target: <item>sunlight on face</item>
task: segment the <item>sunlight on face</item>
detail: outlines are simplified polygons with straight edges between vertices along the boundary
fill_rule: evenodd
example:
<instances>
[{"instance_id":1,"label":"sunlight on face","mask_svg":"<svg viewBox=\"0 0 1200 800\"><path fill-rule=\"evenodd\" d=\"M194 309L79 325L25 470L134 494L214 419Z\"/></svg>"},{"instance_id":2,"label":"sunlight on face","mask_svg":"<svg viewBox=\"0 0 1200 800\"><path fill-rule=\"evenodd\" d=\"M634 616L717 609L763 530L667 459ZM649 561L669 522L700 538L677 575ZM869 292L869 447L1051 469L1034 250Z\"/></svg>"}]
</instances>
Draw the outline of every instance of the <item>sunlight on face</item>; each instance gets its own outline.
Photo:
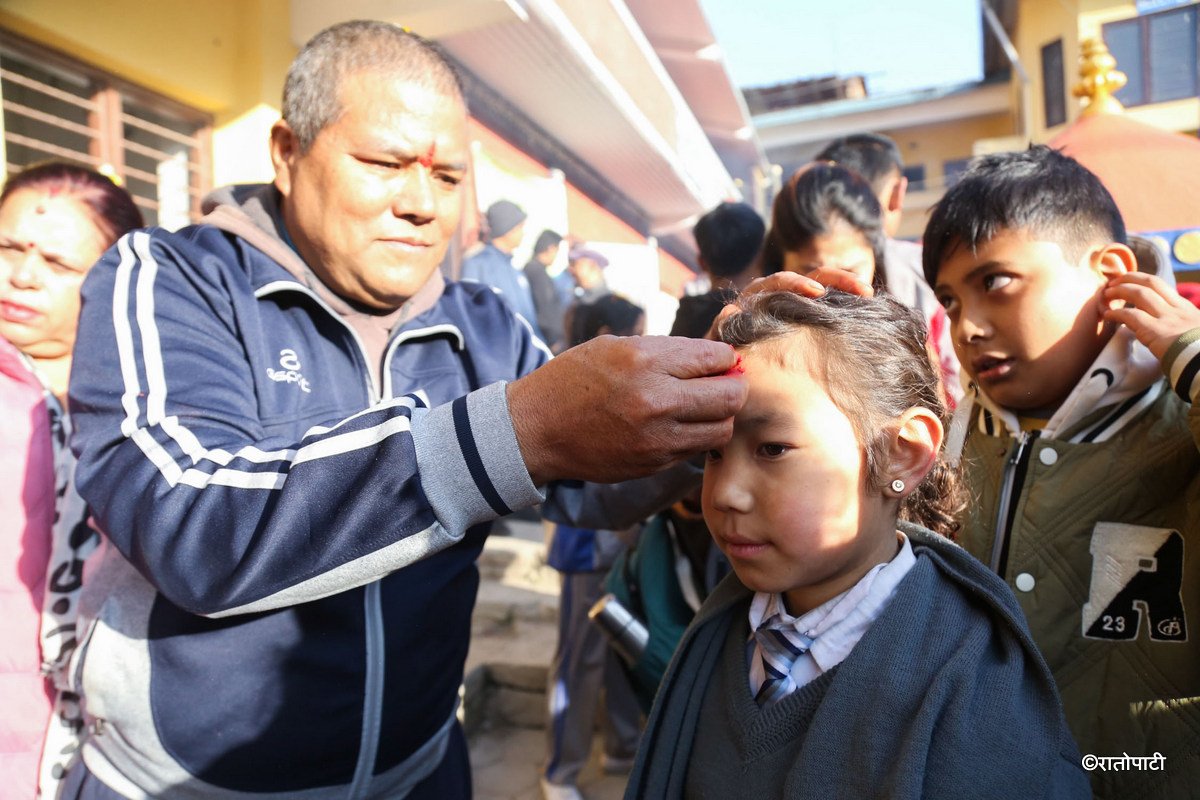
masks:
<instances>
[{"instance_id":1,"label":"sunlight on face","mask_svg":"<svg viewBox=\"0 0 1200 800\"><path fill-rule=\"evenodd\" d=\"M1086 253L1074 264L1066 258L1060 244L1035 239L1014 231L1003 231L976 248L955 247L939 268L934 292L947 311L955 350L964 369L988 396L1002 406L1034 416L1049 417L1073 389L1109 339L1109 332L1103 324L1100 293L1108 280Z\"/></svg>"},{"instance_id":2,"label":"sunlight on face","mask_svg":"<svg viewBox=\"0 0 1200 800\"><path fill-rule=\"evenodd\" d=\"M782 592L792 613L801 613L847 589L874 565L889 560L895 552L894 517L880 493L867 491L864 450L848 417L837 407L820 381L804 366L805 356L813 344L805 334L742 349L743 365L750 388L748 401L735 418L733 438L723 449L710 451L704 475L702 502L706 524L742 582L755 591Z\"/></svg>"},{"instance_id":3,"label":"sunlight on face","mask_svg":"<svg viewBox=\"0 0 1200 800\"><path fill-rule=\"evenodd\" d=\"M34 187L13 192L0 209L0 335L31 357L52 359L68 356L74 344L80 308L80 287L87 272L103 253L107 242L83 203L67 195L53 196Z\"/></svg>"},{"instance_id":4,"label":"sunlight on face","mask_svg":"<svg viewBox=\"0 0 1200 800\"><path fill-rule=\"evenodd\" d=\"M290 234L308 264L328 286L343 297L380 310L397 308L420 289L441 263L461 216L462 186L469 158L465 108L461 100L410 80L383 73L353 73L343 77L339 91L343 114L320 131L308 152L288 151L277 166L276 184L284 196L284 216Z\"/></svg>"}]
</instances>

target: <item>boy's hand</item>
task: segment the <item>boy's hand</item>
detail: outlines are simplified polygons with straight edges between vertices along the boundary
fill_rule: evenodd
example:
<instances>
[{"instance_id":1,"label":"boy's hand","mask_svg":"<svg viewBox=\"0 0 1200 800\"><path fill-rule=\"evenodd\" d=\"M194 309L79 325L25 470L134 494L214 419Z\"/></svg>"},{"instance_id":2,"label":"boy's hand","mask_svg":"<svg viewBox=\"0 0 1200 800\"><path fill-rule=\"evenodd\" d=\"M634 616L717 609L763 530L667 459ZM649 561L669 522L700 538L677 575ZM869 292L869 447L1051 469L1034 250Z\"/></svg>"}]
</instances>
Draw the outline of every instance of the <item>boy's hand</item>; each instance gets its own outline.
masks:
<instances>
[{"instance_id":1,"label":"boy's hand","mask_svg":"<svg viewBox=\"0 0 1200 800\"><path fill-rule=\"evenodd\" d=\"M1170 347L1183 333L1200 326L1200 310L1160 278L1144 273L1130 272L1111 279L1102 294L1107 305L1119 300L1128 303L1126 307L1107 308L1104 313L1104 320L1125 325L1161 361Z\"/></svg>"}]
</instances>

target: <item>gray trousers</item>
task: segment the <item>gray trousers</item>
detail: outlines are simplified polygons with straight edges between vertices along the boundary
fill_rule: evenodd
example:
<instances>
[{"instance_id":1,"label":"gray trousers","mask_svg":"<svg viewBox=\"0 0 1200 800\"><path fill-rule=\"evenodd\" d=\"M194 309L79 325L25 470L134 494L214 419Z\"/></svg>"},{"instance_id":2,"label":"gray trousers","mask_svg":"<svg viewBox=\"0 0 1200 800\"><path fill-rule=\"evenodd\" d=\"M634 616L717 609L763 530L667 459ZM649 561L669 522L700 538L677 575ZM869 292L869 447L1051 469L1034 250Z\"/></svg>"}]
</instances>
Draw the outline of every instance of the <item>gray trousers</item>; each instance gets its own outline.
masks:
<instances>
[{"instance_id":1,"label":"gray trousers","mask_svg":"<svg viewBox=\"0 0 1200 800\"><path fill-rule=\"evenodd\" d=\"M587 612L601 595L605 572L563 573L560 596L558 645L550 669L547 691L549 710L547 729L547 759L544 769L545 779L554 784L574 785L590 756L597 711L601 709L605 752L610 757L624 759L635 755L640 734L640 711L636 698L614 653L600 630L588 620Z\"/></svg>"}]
</instances>

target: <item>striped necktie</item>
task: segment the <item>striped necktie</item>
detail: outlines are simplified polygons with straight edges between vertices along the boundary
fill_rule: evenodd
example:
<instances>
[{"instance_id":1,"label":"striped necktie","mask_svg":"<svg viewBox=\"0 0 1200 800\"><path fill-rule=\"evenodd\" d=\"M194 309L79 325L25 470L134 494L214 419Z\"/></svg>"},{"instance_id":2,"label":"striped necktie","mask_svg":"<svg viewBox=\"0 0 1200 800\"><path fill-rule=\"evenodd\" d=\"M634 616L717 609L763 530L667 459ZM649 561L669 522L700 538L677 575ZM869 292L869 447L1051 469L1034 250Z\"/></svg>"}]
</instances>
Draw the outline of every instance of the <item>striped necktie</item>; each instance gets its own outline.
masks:
<instances>
[{"instance_id":1,"label":"striped necktie","mask_svg":"<svg viewBox=\"0 0 1200 800\"><path fill-rule=\"evenodd\" d=\"M799 632L790 624L782 621L779 614L774 614L755 630L754 636L758 646L766 678L756 694L755 700L763 708L769 707L793 692L797 687L790 673L795 661L810 649L815 639Z\"/></svg>"}]
</instances>

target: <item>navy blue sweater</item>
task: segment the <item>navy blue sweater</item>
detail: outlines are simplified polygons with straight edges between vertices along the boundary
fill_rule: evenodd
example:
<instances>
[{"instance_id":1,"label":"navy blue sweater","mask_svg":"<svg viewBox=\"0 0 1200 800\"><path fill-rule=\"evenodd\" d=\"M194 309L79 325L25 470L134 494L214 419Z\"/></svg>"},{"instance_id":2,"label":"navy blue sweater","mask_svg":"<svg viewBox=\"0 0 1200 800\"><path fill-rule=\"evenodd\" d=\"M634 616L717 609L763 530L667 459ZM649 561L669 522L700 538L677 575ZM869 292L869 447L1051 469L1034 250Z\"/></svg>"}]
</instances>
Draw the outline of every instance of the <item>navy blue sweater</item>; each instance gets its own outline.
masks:
<instances>
[{"instance_id":1,"label":"navy blue sweater","mask_svg":"<svg viewBox=\"0 0 1200 800\"><path fill-rule=\"evenodd\" d=\"M988 798L992 800L1084 800L1092 796L1049 669L1033 644L1017 602L1005 583L957 546L923 529L901 523L918 559L883 612L841 665L765 711L756 706L748 688L748 669L742 668L724 697L707 690L727 647L737 647L735 657L745 664L746 636L729 636L730 627L743 623L751 594L732 574L713 592L684 636L658 693L626 793L627 800L666 800L693 796L686 787L699 785L707 797L769 796L803 800L886 798L893 800ZM699 721L723 719L728 727L706 731L704 755L695 751ZM711 702L729 706L712 714Z\"/></svg>"}]
</instances>

